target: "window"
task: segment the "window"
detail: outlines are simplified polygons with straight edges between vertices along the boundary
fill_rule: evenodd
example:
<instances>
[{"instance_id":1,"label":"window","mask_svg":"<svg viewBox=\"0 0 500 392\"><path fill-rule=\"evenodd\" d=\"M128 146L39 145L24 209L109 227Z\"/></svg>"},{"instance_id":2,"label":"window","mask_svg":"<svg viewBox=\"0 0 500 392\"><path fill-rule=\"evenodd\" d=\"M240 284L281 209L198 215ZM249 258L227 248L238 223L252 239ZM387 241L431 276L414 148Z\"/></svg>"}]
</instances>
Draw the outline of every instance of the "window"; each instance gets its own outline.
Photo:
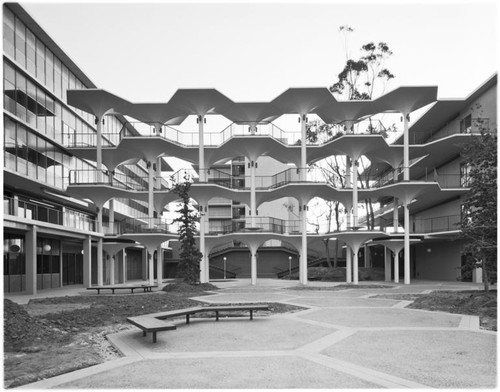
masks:
<instances>
[{"instance_id":1,"label":"window","mask_svg":"<svg viewBox=\"0 0 500 392\"><path fill-rule=\"evenodd\" d=\"M14 31L15 19L13 13L4 6L3 9L4 13L3 24L3 46L4 52L13 58L15 57L15 35Z\"/></svg>"},{"instance_id":2,"label":"window","mask_svg":"<svg viewBox=\"0 0 500 392\"><path fill-rule=\"evenodd\" d=\"M460 121L460 133L471 133L471 127L472 123L471 119L471 115L469 115Z\"/></svg>"},{"instance_id":3,"label":"window","mask_svg":"<svg viewBox=\"0 0 500 392\"><path fill-rule=\"evenodd\" d=\"M460 164L460 187L469 187L471 184L471 178L470 176L471 166L469 163L465 162Z\"/></svg>"},{"instance_id":4,"label":"window","mask_svg":"<svg viewBox=\"0 0 500 392\"><path fill-rule=\"evenodd\" d=\"M26 29L24 24L20 20L16 18L15 21L15 58L18 63L22 68L26 68Z\"/></svg>"}]
</instances>

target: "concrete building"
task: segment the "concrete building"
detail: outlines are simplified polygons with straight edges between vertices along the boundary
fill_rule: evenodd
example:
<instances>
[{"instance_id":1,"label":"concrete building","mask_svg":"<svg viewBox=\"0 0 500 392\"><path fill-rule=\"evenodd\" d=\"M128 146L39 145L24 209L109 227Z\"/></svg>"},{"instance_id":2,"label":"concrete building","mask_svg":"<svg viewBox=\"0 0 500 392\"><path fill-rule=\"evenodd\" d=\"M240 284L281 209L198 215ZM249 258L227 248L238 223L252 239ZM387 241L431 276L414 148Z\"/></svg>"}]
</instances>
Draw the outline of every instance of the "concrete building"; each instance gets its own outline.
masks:
<instances>
[{"instance_id":1,"label":"concrete building","mask_svg":"<svg viewBox=\"0 0 500 392\"><path fill-rule=\"evenodd\" d=\"M191 195L200 210L199 246L203 254L200 276L201 283L220 276L250 276L252 283L297 265L301 284L307 284L307 263L320 256L319 245L326 237L346 244L346 282L358 283L361 251L366 245L378 250L379 259L364 259L362 266L378 265L385 269L386 279L409 284L413 278L454 280L460 278L461 246L457 225L461 200L467 191L467 163L461 161L460 150L482 127L496 131L496 74L466 99L437 100L437 86L400 87L372 101L337 101L327 88L290 88L270 102L235 102L215 89L180 89L165 103L137 104L96 87L18 4L4 5L4 283L7 291L28 291L76 283L104 285L135 279L147 279L151 284L164 278L163 243L177 239L176 229L161 216L166 206L178 198L171 190L173 181L192 180ZM331 233L307 232L308 203L315 197L341 202L349 212L346 229ZM332 186L310 166L331 155L346 157L346 173L341 186ZM367 119L382 113L400 113L402 137L391 144ZM316 116L326 123L338 125L338 133L324 142L311 142L306 135L308 116ZM375 225L368 228L359 204L370 197L382 206L375 214ZM165 160L169 157L180 158L194 167L172 174ZM298 129L280 129L274 121L284 115L298 116ZM211 118L223 117L232 123L224 129L211 129ZM181 126L188 117L196 117L197 129L184 130ZM359 161L368 159L375 170L360 172ZM412 119L412 113L427 106L427 111L418 119ZM361 178L369 186L360 187Z\"/></svg>"}]
</instances>

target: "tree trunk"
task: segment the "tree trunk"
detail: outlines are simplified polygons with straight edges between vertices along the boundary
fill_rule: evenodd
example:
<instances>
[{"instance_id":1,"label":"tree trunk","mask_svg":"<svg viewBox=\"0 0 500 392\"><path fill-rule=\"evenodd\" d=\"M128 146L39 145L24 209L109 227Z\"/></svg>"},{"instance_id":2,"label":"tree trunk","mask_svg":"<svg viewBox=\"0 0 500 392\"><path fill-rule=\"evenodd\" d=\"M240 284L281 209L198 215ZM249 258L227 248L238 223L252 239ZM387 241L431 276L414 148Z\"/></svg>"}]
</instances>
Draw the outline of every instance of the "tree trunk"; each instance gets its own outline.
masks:
<instances>
[{"instance_id":1,"label":"tree trunk","mask_svg":"<svg viewBox=\"0 0 500 392\"><path fill-rule=\"evenodd\" d=\"M485 262L485 258L483 256L482 269L482 276L484 288L484 291L487 292L489 291L489 273Z\"/></svg>"}]
</instances>

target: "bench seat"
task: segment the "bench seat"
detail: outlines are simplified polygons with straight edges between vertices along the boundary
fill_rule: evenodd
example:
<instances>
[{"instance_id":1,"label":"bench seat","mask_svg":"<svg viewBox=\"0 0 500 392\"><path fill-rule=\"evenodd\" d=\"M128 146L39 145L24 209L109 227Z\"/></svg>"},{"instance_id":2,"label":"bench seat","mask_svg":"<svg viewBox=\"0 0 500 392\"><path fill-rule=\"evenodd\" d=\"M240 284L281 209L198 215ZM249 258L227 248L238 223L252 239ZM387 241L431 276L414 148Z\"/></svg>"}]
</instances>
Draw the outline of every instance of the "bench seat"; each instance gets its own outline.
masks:
<instances>
[{"instance_id":1,"label":"bench seat","mask_svg":"<svg viewBox=\"0 0 500 392\"><path fill-rule=\"evenodd\" d=\"M115 290L129 289L133 294L135 289L143 289L144 292L151 292L153 288L158 286L150 285L138 285L134 286L95 286L87 288L87 290L96 290L99 295L101 290L111 290L113 295L115 292Z\"/></svg>"},{"instance_id":2,"label":"bench seat","mask_svg":"<svg viewBox=\"0 0 500 392\"><path fill-rule=\"evenodd\" d=\"M127 318L127 321L132 324L143 330L143 335L145 337L147 332L152 332L153 336L153 343L156 343L157 339L156 333L159 331L173 330L177 329L175 325L149 316L139 316L135 317L131 317Z\"/></svg>"}]
</instances>

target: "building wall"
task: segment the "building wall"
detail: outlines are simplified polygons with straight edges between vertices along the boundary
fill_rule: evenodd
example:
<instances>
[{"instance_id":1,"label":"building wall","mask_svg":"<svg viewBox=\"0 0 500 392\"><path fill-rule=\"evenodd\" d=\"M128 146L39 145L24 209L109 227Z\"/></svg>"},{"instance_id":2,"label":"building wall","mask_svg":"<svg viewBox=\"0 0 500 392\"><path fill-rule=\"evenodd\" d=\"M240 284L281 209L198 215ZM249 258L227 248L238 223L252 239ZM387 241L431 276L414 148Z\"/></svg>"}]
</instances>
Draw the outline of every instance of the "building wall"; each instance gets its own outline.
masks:
<instances>
[{"instance_id":1,"label":"building wall","mask_svg":"<svg viewBox=\"0 0 500 392\"><path fill-rule=\"evenodd\" d=\"M461 271L460 273L462 241L455 241L427 242L421 244L415 245L415 256L416 279L434 280L455 281L460 279Z\"/></svg>"}]
</instances>

